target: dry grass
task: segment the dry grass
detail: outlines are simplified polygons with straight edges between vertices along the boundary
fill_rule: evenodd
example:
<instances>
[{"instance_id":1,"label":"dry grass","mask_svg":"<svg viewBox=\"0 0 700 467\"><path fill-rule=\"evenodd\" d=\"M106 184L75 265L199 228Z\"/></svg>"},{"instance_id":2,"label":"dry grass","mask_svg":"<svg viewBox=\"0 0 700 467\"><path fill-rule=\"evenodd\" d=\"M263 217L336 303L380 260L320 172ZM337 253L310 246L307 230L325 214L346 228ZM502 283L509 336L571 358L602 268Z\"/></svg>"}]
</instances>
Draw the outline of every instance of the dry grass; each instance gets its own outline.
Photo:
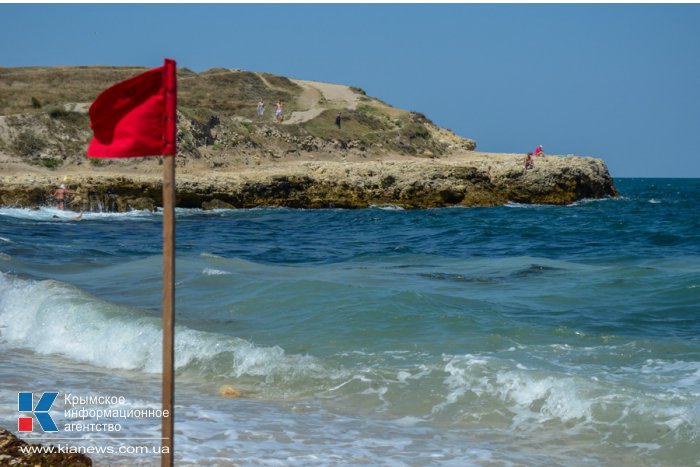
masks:
<instances>
[{"instance_id":1,"label":"dry grass","mask_svg":"<svg viewBox=\"0 0 700 467\"><path fill-rule=\"evenodd\" d=\"M309 91L287 77L263 73L216 68L199 73L181 67L178 71L178 109L188 122L181 122L181 151L191 156L218 153L222 156L242 154L248 159L254 151L257 155L294 153L298 140L311 136L345 149L351 147L366 151L391 151L400 154L423 155L444 153L444 147L433 138L426 127L430 124L420 115L391 107L377 99L366 96L362 90L353 90L361 99L344 109L342 99L330 103L321 98L316 102L308 103ZM15 156L41 164L58 165L80 160L92 134L86 112L89 105L106 88L147 70L141 67L91 66L87 67L36 67L0 68L0 115L7 116L4 132L0 132L0 149ZM271 136L261 136L260 130L272 124L274 105L278 100L284 102L284 115L288 117L298 110L307 110L311 104L325 110L309 121L284 125L275 125ZM261 97L267 103L265 121L259 121L256 115L257 102ZM339 110L343 115L341 129L335 125L335 116Z\"/></svg>"},{"instance_id":2,"label":"dry grass","mask_svg":"<svg viewBox=\"0 0 700 467\"><path fill-rule=\"evenodd\" d=\"M0 115L41 113L52 107L60 107L72 103L91 103L105 88L147 70L139 67L53 67L49 68L21 67L17 68L0 68ZM250 118L254 117L258 99L262 97L268 102L283 100L293 111L293 102L300 89L288 79L265 74L266 78L275 87L269 88L256 73L235 70L213 69L197 74L185 69L178 69L178 97L180 109L195 114L209 113L224 116L236 115Z\"/></svg>"}]
</instances>

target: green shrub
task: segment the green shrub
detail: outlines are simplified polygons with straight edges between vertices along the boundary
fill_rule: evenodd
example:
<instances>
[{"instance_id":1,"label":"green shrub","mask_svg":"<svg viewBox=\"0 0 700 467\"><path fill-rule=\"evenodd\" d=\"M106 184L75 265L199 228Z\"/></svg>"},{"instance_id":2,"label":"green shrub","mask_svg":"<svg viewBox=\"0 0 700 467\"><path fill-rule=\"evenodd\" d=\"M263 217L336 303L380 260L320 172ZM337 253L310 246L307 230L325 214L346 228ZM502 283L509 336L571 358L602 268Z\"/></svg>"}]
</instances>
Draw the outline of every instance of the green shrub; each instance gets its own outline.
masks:
<instances>
[{"instance_id":1,"label":"green shrub","mask_svg":"<svg viewBox=\"0 0 700 467\"><path fill-rule=\"evenodd\" d=\"M54 169L61 165L62 164L62 160L54 158L41 158L39 161L39 165L50 169Z\"/></svg>"},{"instance_id":2,"label":"green shrub","mask_svg":"<svg viewBox=\"0 0 700 467\"><path fill-rule=\"evenodd\" d=\"M406 137L412 140L416 138L427 139L431 137L429 130L423 125L419 123L413 123L408 125L403 129L402 134Z\"/></svg>"},{"instance_id":3,"label":"green shrub","mask_svg":"<svg viewBox=\"0 0 700 467\"><path fill-rule=\"evenodd\" d=\"M375 131L387 129L386 125L378 118L374 115L368 112L361 106L357 110L346 113L347 117L357 120L357 122L371 130Z\"/></svg>"},{"instance_id":4,"label":"green shrub","mask_svg":"<svg viewBox=\"0 0 700 467\"><path fill-rule=\"evenodd\" d=\"M357 112L370 113L377 113L377 109L376 108L365 103L362 103L357 106L356 110Z\"/></svg>"},{"instance_id":5,"label":"green shrub","mask_svg":"<svg viewBox=\"0 0 700 467\"><path fill-rule=\"evenodd\" d=\"M48 144L31 130L26 130L19 134L14 143L14 148L17 155L24 157L37 156L46 146Z\"/></svg>"},{"instance_id":6,"label":"green shrub","mask_svg":"<svg viewBox=\"0 0 700 467\"><path fill-rule=\"evenodd\" d=\"M52 107L48 112L49 116L53 119L62 121L69 124L77 124L87 120L87 116L79 112L69 111L59 107Z\"/></svg>"},{"instance_id":7,"label":"green shrub","mask_svg":"<svg viewBox=\"0 0 700 467\"><path fill-rule=\"evenodd\" d=\"M433 122L424 114L420 112L410 112L411 120L415 122L422 123L426 123L433 124Z\"/></svg>"},{"instance_id":8,"label":"green shrub","mask_svg":"<svg viewBox=\"0 0 700 467\"><path fill-rule=\"evenodd\" d=\"M66 117L68 113L65 109L56 107L52 107L48 112L49 116L53 119L61 119Z\"/></svg>"}]
</instances>

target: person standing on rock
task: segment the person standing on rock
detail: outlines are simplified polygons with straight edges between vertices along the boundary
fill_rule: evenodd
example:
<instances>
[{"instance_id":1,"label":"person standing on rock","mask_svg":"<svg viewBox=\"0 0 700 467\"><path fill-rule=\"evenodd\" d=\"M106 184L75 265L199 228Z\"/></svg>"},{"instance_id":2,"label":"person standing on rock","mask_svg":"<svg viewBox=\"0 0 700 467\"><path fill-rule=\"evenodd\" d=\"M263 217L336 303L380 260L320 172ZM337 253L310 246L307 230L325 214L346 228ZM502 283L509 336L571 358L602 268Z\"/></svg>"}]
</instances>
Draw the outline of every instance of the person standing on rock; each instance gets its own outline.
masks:
<instances>
[{"instance_id":1,"label":"person standing on rock","mask_svg":"<svg viewBox=\"0 0 700 467\"><path fill-rule=\"evenodd\" d=\"M53 195L54 199L56 203L56 207L60 210L65 210L66 202L66 196L70 194L75 194L75 192L66 188L65 184L61 183L59 187L55 191Z\"/></svg>"},{"instance_id":2,"label":"person standing on rock","mask_svg":"<svg viewBox=\"0 0 700 467\"><path fill-rule=\"evenodd\" d=\"M262 96L259 100L257 107L257 112L259 120L262 120L264 115L265 107L264 100L263 102Z\"/></svg>"},{"instance_id":3,"label":"person standing on rock","mask_svg":"<svg viewBox=\"0 0 700 467\"><path fill-rule=\"evenodd\" d=\"M524 163L524 167L526 170L531 169L534 167L533 155L532 152L528 152L525 159Z\"/></svg>"},{"instance_id":4,"label":"person standing on rock","mask_svg":"<svg viewBox=\"0 0 700 467\"><path fill-rule=\"evenodd\" d=\"M283 120L283 114L282 116L283 108L283 103L279 100L276 105L275 116L277 121L281 123Z\"/></svg>"},{"instance_id":5,"label":"person standing on rock","mask_svg":"<svg viewBox=\"0 0 700 467\"><path fill-rule=\"evenodd\" d=\"M341 127L341 122L342 118L341 116L341 112L339 112L336 117L335 119L335 123L340 130Z\"/></svg>"}]
</instances>

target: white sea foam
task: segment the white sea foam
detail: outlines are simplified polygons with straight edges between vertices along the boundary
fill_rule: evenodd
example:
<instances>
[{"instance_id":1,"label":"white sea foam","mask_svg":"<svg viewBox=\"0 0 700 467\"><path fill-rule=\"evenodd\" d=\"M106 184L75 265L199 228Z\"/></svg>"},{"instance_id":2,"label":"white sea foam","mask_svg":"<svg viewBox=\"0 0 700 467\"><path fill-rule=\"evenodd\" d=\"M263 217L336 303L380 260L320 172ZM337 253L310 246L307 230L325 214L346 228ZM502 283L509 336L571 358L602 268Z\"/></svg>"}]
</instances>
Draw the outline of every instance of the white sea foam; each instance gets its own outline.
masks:
<instances>
[{"instance_id":1,"label":"white sea foam","mask_svg":"<svg viewBox=\"0 0 700 467\"><path fill-rule=\"evenodd\" d=\"M395 421L398 425L403 426L415 426L426 421L421 418L413 416L405 416Z\"/></svg>"},{"instance_id":2,"label":"white sea foam","mask_svg":"<svg viewBox=\"0 0 700 467\"><path fill-rule=\"evenodd\" d=\"M212 253L204 252L200 254L200 257L204 258L217 259L224 258L223 256L217 255Z\"/></svg>"},{"instance_id":3,"label":"white sea foam","mask_svg":"<svg viewBox=\"0 0 700 467\"><path fill-rule=\"evenodd\" d=\"M596 376L583 377L521 366L517 361L506 360L490 355L444 356L444 370L447 375L443 381L446 391L444 399L433 407L433 415L437 417L452 413L463 413L464 422L497 418L500 423L508 423L513 430L536 433L545 438L558 435L548 432L547 426L560 426L564 423L569 434L594 431L604 434L612 432L627 438L632 442L644 442L650 428L669 431L668 438L696 440L700 437L700 409L698 385L700 381L700 365L696 362L648 360L639 367L625 369L635 375L630 378L604 372ZM653 443L648 443L649 449L657 449ZM520 352L530 352L527 347Z\"/></svg>"},{"instance_id":4,"label":"white sea foam","mask_svg":"<svg viewBox=\"0 0 700 467\"><path fill-rule=\"evenodd\" d=\"M500 361L491 357L479 357L472 355L448 357L444 370L448 375L445 379L445 384L450 390L445 400L434 408L433 413L438 412L457 402L469 392L487 400L499 399L514 413L513 424L518 425L524 423L542 422L553 419L564 421L581 419L586 420L590 419L593 400L581 395L579 391L581 383L569 377L543 376L521 367L516 363Z\"/></svg>"},{"instance_id":5,"label":"white sea foam","mask_svg":"<svg viewBox=\"0 0 700 467\"><path fill-rule=\"evenodd\" d=\"M0 272L0 333L0 346L25 349L41 354L58 355L77 361L104 368L139 370L149 373L161 372L162 340L160 319L131 308L111 304L66 284L51 280L40 281L24 280ZM250 376L275 377L283 379L311 373L325 373L313 357L301 355L287 355L279 346L261 347L243 339L190 329L179 325L176 330L175 366L182 369L193 364L205 368L215 365L215 370L233 377ZM216 367L216 358L222 355L229 357L223 359L229 367Z\"/></svg>"},{"instance_id":6,"label":"white sea foam","mask_svg":"<svg viewBox=\"0 0 700 467\"><path fill-rule=\"evenodd\" d=\"M379 209L389 211L401 211L406 210L402 207L397 205L387 204L383 204L381 205L370 205L370 208L377 209Z\"/></svg>"},{"instance_id":7,"label":"white sea foam","mask_svg":"<svg viewBox=\"0 0 700 467\"><path fill-rule=\"evenodd\" d=\"M224 275L229 275L232 273L230 272L224 271L216 269L208 268L206 268L202 270L202 274L205 275L209 276Z\"/></svg>"},{"instance_id":8,"label":"white sea foam","mask_svg":"<svg viewBox=\"0 0 700 467\"><path fill-rule=\"evenodd\" d=\"M62 222L75 220L82 213L73 211L66 211L51 207L42 207L38 209L16 208L0 208L0 216L4 216L22 219L27 219L37 221L51 221ZM101 219L120 220L142 219L162 215L159 213L155 213L148 211L135 211L121 213L111 212L84 212L81 217L81 221Z\"/></svg>"},{"instance_id":9,"label":"white sea foam","mask_svg":"<svg viewBox=\"0 0 700 467\"><path fill-rule=\"evenodd\" d=\"M503 206L505 207L512 208L516 208L529 209L538 206L543 206L541 205L533 204L519 203L517 202L509 201Z\"/></svg>"},{"instance_id":10,"label":"white sea foam","mask_svg":"<svg viewBox=\"0 0 700 467\"><path fill-rule=\"evenodd\" d=\"M679 390L685 392L689 390L693 391L697 397L700 397L700 362L676 361L668 361L660 359L647 359L639 370L641 374L650 376L655 381L662 386L664 393L670 397L675 397ZM673 382L671 387L666 388L665 384L668 380Z\"/></svg>"},{"instance_id":11,"label":"white sea foam","mask_svg":"<svg viewBox=\"0 0 700 467\"><path fill-rule=\"evenodd\" d=\"M584 198L566 205L566 207L575 207L583 205L591 204L596 203L604 203L621 199L622 198L605 197L603 198Z\"/></svg>"},{"instance_id":12,"label":"white sea foam","mask_svg":"<svg viewBox=\"0 0 700 467\"><path fill-rule=\"evenodd\" d=\"M521 413L525 411L528 418L534 417L540 422L552 419L557 419L564 421L590 418L592 400L583 398L578 394L576 381L572 378L536 377L520 371L500 372L496 377L496 393L505 401L512 401L511 410L519 409Z\"/></svg>"}]
</instances>

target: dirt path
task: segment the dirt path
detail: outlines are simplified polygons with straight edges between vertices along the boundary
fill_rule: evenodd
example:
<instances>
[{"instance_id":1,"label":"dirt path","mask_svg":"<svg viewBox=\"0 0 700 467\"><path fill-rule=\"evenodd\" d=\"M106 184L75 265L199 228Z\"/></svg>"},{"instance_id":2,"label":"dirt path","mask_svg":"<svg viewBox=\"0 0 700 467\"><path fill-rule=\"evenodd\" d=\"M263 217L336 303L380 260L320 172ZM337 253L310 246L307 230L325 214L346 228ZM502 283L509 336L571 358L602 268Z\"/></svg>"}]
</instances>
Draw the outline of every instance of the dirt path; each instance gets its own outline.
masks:
<instances>
[{"instance_id":1,"label":"dirt path","mask_svg":"<svg viewBox=\"0 0 700 467\"><path fill-rule=\"evenodd\" d=\"M303 83L319 90L328 103L330 108L336 107L347 108L352 110L356 109L360 99L360 95L347 86L313 81L305 81L297 80L298 85L299 84Z\"/></svg>"},{"instance_id":2,"label":"dirt path","mask_svg":"<svg viewBox=\"0 0 700 467\"><path fill-rule=\"evenodd\" d=\"M292 79L292 81L304 89L297 102L300 107L306 110L292 112L288 119L283 122L286 124L298 124L312 119L321 114L324 110L333 108L344 109L356 109L359 102L360 96L347 86L320 82ZM325 104L320 102L321 96L325 100Z\"/></svg>"},{"instance_id":3,"label":"dirt path","mask_svg":"<svg viewBox=\"0 0 700 467\"><path fill-rule=\"evenodd\" d=\"M272 85L265 77L262 73L256 72L255 74L262 80L265 85L266 86L271 89L275 89L281 91L286 91L285 89Z\"/></svg>"},{"instance_id":4,"label":"dirt path","mask_svg":"<svg viewBox=\"0 0 700 467\"><path fill-rule=\"evenodd\" d=\"M282 123L287 124L298 124L313 119L322 113L326 109L319 104L319 102L322 96L321 92L316 88L309 85L304 81L292 79L292 81L303 89L302 93L297 99L297 106L306 110L295 111Z\"/></svg>"}]
</instances>

